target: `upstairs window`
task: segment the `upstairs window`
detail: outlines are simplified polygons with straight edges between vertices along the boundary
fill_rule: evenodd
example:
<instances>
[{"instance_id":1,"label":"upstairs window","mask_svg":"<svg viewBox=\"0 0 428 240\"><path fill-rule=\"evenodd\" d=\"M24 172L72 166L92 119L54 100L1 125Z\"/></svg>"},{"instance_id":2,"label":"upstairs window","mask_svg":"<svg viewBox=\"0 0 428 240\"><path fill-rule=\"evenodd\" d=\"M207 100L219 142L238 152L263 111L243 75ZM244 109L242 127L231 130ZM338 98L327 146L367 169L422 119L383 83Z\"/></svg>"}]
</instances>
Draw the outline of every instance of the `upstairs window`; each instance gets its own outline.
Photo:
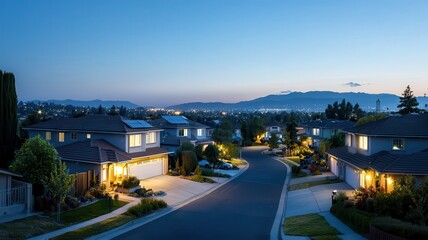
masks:
<instances>
[{"instance_id":1,"label":"upstairs window","mask_svg":"<svg viewBox=\"0 0 428 240\"><path fill-rule=\"evenodd\" d=\"M46 132L46 134L45 139L49 141L50 139L51 141L51 132Z\"/></svg>"},{"instance_id":2,"label":"upstairs window","mask_svg":"<svg viewBox=\"0 0 428 240\"><path fill-rule=\"evenodd\" d=\"M59 142L64 142L64 138L65 138L64 132L59 132L58 135Z\"/></svg>"},{"instance_id":3,"label":"upstairs window","mask_svg":"<svg viewBox=\"0 0 428 240\"><path fill-rule=\"evenodd\" d=\"M146 142L147 144L151 144L156 143L156 132L148 132L146 136Z\"/></svg>"},{"instance_id":4,"label":"upstairs window","mask_svg":"<svg viewBox=\"0 0 428 240\"><path fill-rule=\"evenodd\" d=\"M366 136L359 136L359 141L358 143L359 149L366 150L368 150L368 137Z\"/></svg>"},{"instance_id":5,"label":"upstairs window","mask_svg":"<svg viewBox=\"0 0 428 240\"><path fill-rule=\"evenodd\" d=\"M141 134L136 134L132 135L129 135L129 147L137 147L141 146Z\"/></svg>"},{"instance_id":6,"label":"upstairs window","mask_svg":"<svg viewBox=\"0 0 428 240\"><path fill-rule=\"evenodd\" d=\"M86 136L87 139L90 139L91 138L91 134L87 133Z\"/></svg>"},{"instance_id":7,"label":"upstairs window","mask_svg":"<svg viewBox=\"0 0 428 240\"><path fill-rule=\"evenodd\" d=\"M395 138L391 141L393 142L392 145L392 150L404 150L404 139L400 138Z\"/></svg>"},{"instance_id":8,"label":"upstairs window","mask_svg":"<svg viewBox=\"0 0 428 240\"><path fill-rule=\"evenodd\" d=\"M203 136L203 129L197 129L197 135L198 137Z\"/></svg>"},{"instance_id":9,"label":"upstairs window","mask_svg":"<svg viewBox=\"0 0 428 240\"><path fill-rule=\"evenodd\" d=\"M72 140L76 140L77 138L77 133L76 132L72 132L71 134L71 138Z\"/></svg>"},{"instance_id":10,"label":"upstairs window","mask_svg":"<svg viewBox=\"0 0 428 240\"><path fill-rule=\"evenodd\" d=\"M352 147L352 136L353 135L349 134L347 136L347 145L348 147Z\"/></svg>"},{"instance_id":11,"label":"upstairs window","mask_svg":"<svg viewBox=\"0 0 428 240\"><path fill-rule=\"evenodd\" d=\"M318 128L313 128L312 134L315 136L319 136L320 132L320 129Z\"/></svg>"},{"instance_id":12,"label":"upstairs window","mask_svg":"<svg viewBox=\"0 0 428 240\"><path fill-rule=\"evenodd\" d=\"M183 137L183 136L187 136L188 135L187 131L189 130L185 129L179 129L178 132L178 136Z\"/></svg>"}]
</instances>

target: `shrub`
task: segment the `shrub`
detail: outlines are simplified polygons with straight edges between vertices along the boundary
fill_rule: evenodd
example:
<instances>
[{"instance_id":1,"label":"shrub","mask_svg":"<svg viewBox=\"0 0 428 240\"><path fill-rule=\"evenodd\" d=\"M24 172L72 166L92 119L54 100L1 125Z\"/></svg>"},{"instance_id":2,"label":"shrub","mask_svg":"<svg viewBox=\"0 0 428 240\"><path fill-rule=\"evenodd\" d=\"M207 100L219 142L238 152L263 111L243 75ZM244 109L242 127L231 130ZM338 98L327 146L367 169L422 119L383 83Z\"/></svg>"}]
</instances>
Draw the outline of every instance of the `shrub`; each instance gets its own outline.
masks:
<instances>
[{"instance_id":1,"label":"shrub","mask_svg":"<svg viewBox=\"0 0 428 240\"><path fill-rule=\"evenodd\" d=\"M348 199L348 198L345 192L338 192L336 196L336 201L339 202L343 202Z\"/></svg>"},{"instance_id":2,"label":"shrub","mask_svg":"<svg viewBox=\"0 0 428 240\"><path fill-rule=\"evenodd\" d=\"M139 186L140 182L140 181L137 177L133 176L130 176L126 178L122 181L122 187L125 188L131 188Z\"/></svg>"},{"instance_id":3,"label":"shrub","mask_svg":"<svg viewBox=\"0 0 428 240\"><path fill-rule=\"evenodd\" d=\"M88 192L89 192L89 194L96 198L103 198L105 197L104 190L102 190L100 186L98 186L90 188Z\"/></svg>"},{"instance_id":4,"label":"shrub","mask_svg":"<svg viewBox=\"0 0 428 240\"><path fill-rule=\"evenodd\" d=\"M359 233L364 234L370 233L369 232L369 222L375 217L371 214L365 213L361 211L356 210L352 208L345 208L344 204L338 203L336 203L331 207L330 212L351 228Z\"/></svg>"},{"instance_id":5,"label":"shrub","mask_svg":"<svg viewBox=\"0 0 428 240\"><path fill-rule=\"evenodd\" d=\"M374 199L372 198L367 198L366 201L366 208L368 212L373 213L375 212L374 201Z\"/></svg>"},{"instance_id":6,"label":"shrub","mask_svg":"<svg viewBox=\"0 0 428 240\"><path fill-rule=\"evenodd\" d=\"M198 165L195 170L195 174L199 176L202 176L202 171L199 165Z\"/></svg>"},{"instance_id":7,"label":"shrub","mask_svg":"<svg viewBox=\"0 0 428 240\"><path fill-rule=\"evenodd\" d=\"M296 175L300 173L301 169L301 167L299 166L292 166L292 174Z\"/></svg>"},{"instance_id":8,"label":"shrub","mask_svg":"<svg viewBox=\"0 0 428 240\"><path fill-rule=\"evenodd\" d=\"M71 209L75 209L76 208L80 205L80 201L76 198L70 196L66 196L64 200L64 203L70 207Z\"/></svg>"},{"instance_id":9,"label":"shrub","mask_svg":"<svg viewBox=\"0 0 428 240\"><path fill-rule=\"evenodd\" d=\"M119 195L117 194L114 195L114 200L117 201L119 200Z\"/></svg>"},{"instance_id":10,"label":"shrub","mask_svg":"<svg viewBox=\"0 0 428 240\"><path fill-rule=\"evenodd\" d=\"M346 208L353 208L354 206L354 202L351 200L344 200L343 203L343 207Z\"/></svg>"},{"instance_id":11,"label":"shrub","mask_svg":"<svg viewBox=\"0 0 428 240\"><path fill-rule=\"evenodd\" d=\"M384 217L380 218L375 218L370 224L379 229L385 232L389 233L393 235L402 237L406 239L414 239L419 240L426 239L426 236L428 236L428 227L416 226L410 223L402 221L397 219Z\"/></svg>"},{"instance_id":12,"label":"shrub","mask_svg":"<svg viewBox=\"0 0 428 240\"><path fill-rule=\"evenodd\" d=\"M147 214L154 210L156 210L160 208L164 208L168 205L165 201L157 199L149 199L143 198L138 205L129 208L126 214L131 215L133 215L139 217Z\"/></svg>"},{"instance_id":13,"label":"shrub","mask_svg":"<svg viewBox=\"0 0 428 240\"><path fill-rule=\"evenodd\" d=\"M203 176L195 175L191 177L190 180L197 182L203 183L204 182L211 183L215 183L215 181L210 178Z\"/></svg>"},{"instance_id":14,"label":"shrub","mask_svg":"<svg viewBox=\"0 0 428 240\"><path fill-rule=\"evenodd\" d=\"M195 170L195 169L198 165L198 161L196 155L194 151L183 151L182 154L182 159L183 163L182 164L185 171L186 175L189 174Z\"/></svg>"}]
</instances>

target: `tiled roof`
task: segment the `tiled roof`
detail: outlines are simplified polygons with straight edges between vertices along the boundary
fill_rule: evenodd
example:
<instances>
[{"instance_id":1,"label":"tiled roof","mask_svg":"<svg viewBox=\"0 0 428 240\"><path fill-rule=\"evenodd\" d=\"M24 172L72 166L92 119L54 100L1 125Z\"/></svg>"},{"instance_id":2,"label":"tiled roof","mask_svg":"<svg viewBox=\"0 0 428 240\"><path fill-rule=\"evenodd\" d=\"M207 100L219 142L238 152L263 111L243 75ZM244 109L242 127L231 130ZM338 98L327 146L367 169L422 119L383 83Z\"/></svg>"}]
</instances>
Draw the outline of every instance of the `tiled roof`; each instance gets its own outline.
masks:
<instances>
[{"instance_id":1,"label":"tiled roof","mask_svg":"<svg viewBox=\"0 0 428 240\"><path fill-rule=\"evenodd\" d=\"M356 126L348 130L348 132L368 135L383 136L397 136L420 137L428 137L428 114L409 114L407 115L391 116L383 119L365 124L364 125Z\"/></svg>"},{"instance_id":2,"label":"tiled roof","mask_svg":"<svg viewBox=\"0 0 428 240\"><path fill-rule=\"evenodd\" d=\"M124 161L128 161L134 158L146 157L156 155L163 154L167 154L172 153L165 149L157 147L153 148L147 148L145 152L128 153L119 149L106 141L98 139L99 140L88 140L65 145L57 148L58 153L62 159L70 161L81 161L93 163L118 162Z\"/></svg>"},{"instance_id":3,"label":"tiled roof","mask_svg":"<svg viewBox=\"0 0 428 240\"><path fill-rule=\"evenodd\" d=\"M355 122L347 120L325 119L327 120L313 120L306 122L302 123L303 128L304 127L319 128L336 129L340 129L345 130L350 128L355 125Z\"/></svg>"},{"instance_id":4,"label":"tiled roof","mask_svg":"<svg viewBox=\"0 0 428 240\"><path fill-rule=\"evenodd\" d=\"M385 151L380 152L370 156L366 156L358 153L354 154L348 152L346 145L345 147L334 148L327 151L328 154L336 157L344 161L361 169L366 169L370 168L375 170L381 173L394 174L428 175L428 149L423 151L411 154L395 154Z\"/></svg>"},{"instance_id":5,"label":"tiled roof","mask_svg":"<svg viewBox=\"0 0 428 240\"><path fill-rule=\"evenodd\" d=\"M131 132L139 132L147 130L158 130L158 128L131 128L124 123L125 118L118 115L111 116L109 115L85 115L80 117L74 118L63 118L51 120L44 122L37 123L33 125L27 127L26 129L31 130L42 130L46 129L55 130L85 131L98 132L118 132L122 133Z\"/></svg>"}]
</instances>

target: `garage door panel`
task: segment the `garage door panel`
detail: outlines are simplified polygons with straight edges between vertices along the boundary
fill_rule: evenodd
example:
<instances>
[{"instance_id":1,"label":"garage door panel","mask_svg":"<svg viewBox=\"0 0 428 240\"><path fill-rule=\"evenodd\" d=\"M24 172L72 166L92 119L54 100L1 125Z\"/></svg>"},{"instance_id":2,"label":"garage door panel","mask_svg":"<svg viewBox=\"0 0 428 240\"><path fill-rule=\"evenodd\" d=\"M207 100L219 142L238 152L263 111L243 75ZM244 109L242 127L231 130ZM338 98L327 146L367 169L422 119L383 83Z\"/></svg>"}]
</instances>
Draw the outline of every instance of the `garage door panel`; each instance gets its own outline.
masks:
<instances>
[{"instance_id":1,"label":"garage door panel","mask_svg":"<svg viewBox=\"0 0 428 240\"><path fill-rule=\"evenodd\" d=\"M139 179L144 179L160 175L164 174L163 173L163 162L162 158L157 160L152 160L130 165L129 168L129 175L135 176Z\"/></svg>"},{"instance_id":2,"label":"garage door panel","mask_svg":"<svg viewBox=\"0 0 428 240\"><path fill-rule=\"evenodd\" d=\"M339 176L338 173L338 171L337 160L336 160L332 158L330 160L330 167L331 171L335 176Z\"/></svg>"},{"instance_id":3,"label":"garage door panel","mask_svg":"<svg viewBox=\"0 0 428 240\"><path fill-rule=\"evenodd\" d=\"M356 189L359 189L360 187L359 183L360 183L360 173L355 171L357 170L349 166L346 166L346 174L345 178L347 183L351 186Z\"/></svg>"}]
</instances>

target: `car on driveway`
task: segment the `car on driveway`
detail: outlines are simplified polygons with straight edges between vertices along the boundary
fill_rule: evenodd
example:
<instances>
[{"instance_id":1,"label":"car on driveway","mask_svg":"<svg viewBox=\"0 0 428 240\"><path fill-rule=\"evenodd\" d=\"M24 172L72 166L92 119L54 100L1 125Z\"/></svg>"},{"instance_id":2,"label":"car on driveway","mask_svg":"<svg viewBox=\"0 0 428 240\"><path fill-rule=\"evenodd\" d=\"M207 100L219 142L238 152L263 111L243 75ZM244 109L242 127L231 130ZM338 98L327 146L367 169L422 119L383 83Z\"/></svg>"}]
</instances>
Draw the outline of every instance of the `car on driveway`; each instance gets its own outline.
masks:
<instances>
[{"instance_id":1,"label":"car on driveway","mask_svg":"<svg viewBox=\"0 0 428 240\"><path fill-rule=\"evenodd\" d=\"M233 169L233 165L229 163L223 161L219 161L218 168L228 170Z\"/></svg>"},{"instance_id":2,"label":"car on driveway","mask_svg":"<svg viewBox=\"0 0 428 240\"><path fill-rule=\"evenodd\" d=\"M210 167L210 163L206 160L204 159L200 161L199 160L198 165L201 167L209 168Z\"/></svg>"}]
</instances>

